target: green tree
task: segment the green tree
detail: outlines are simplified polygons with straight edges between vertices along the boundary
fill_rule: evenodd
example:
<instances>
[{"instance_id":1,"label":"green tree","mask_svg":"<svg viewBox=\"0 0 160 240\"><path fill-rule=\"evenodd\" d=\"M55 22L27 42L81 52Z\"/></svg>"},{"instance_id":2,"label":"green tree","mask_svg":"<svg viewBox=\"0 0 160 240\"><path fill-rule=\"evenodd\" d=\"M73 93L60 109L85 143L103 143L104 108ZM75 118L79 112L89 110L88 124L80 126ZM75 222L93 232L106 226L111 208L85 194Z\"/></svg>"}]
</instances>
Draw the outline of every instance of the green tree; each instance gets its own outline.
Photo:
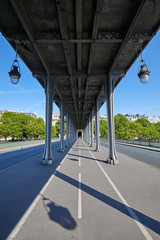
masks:
<instances>
[{"instance_id":1,"label":"green tree","mask_svg":"<svg viewBox=\"0 0 160 240\"><path fill-rule=\"evenodd\" d=\"M129 125L130 131L130 135L131 139L137 139L135 138L139 139L141 135L142 129L143 128L141 124L138 122L130 122L130 127Z\"/></svg>"},{"instance_id":2,"label":"green tree","mask_svg":"<svg viewBox=\"0 0 160 240\"><path fill-rule=\"evenodd\" d=\"M10 136L13 140L16 139L20 140L18 139L39 138L44 138L45 131L45 127L44 120L41 118L36 118L29 116L28 116L23 113L16 113L10 112L6 112L2 114L0 128L0 135L1 137L5 137L5 139Z\"/></svg>"},{"instance_id":3,"label":"green tree","mask_svg":"<svg viewBox=\"0 0 160 240\"><path fill-rule=\"evenodd\" d=\"M151 124L149 120L142 118L139 118L139 119L135 121L139 123L144 127L151 128L154 128L154 125L152 123Z\"/></svg>"},{"instance_id":4,"label":"green tree","mask_svg":"<svg viewBox=\"0 0 160 240\"><path fill-rule=\"evenodd\" d=\"M159 138L159 132L157 130L155 125L149 122L149 120L142 118L138 119L136 122L141 124L142 128L143 126L141 133L141 135L139 137L140 140L153 140L151 141L158 140Z\"/></svg>"},{"instance_id":5,"label":"green tree","mask_svg":"<svg viewBox=\"0 0 160 240\"><path fill-rule=\"evenodd\" d=\"M60 120L58 120L55 125L57 136L59 136L60 132Z\"/></svg>"},{"instance_id":6,"label":"green tree","mask_svg":"<svg viewBox=\"0 0 160 240\"><path fill-rule=\"evenodd\" d=\"M4 130L3 129L5 140L7 136L8 137L11 136L13 140L16 138L20 139L23 135L23 129L24 125L22 124L21 123L18 117L20 115L17 113L10 112L6 112L4 113L3 113L1 118L1 122L3 126Z\"/></svg>"},{"instance_id":7,"label":"green tree","mask_svg":"<svg viewBox=\"0 0 160 240\"><path fill-rule=\"evenodd\" d=\"M29 122L26 128L26 133L29 138L33 139L37 139L42 137L43 138L45 131L45 127L43 119L39 118L37 119L33 117L31 117Z\"/></svg>"},{"instance_id":8,"label":"green tree","mask_svg":"<svg viewBox=\"0 0 160 240\"><path fill-rule=\"evenodd\" d=\"M130 124L129 120L122 115L123 114L119 114L114 117L115 125L115 137L118 139L131 139L130 130Z\"/></svg>"},{"instance_id":9,"label":"green tree","mask_svg":"<svg viewBox=\"0 0 160 240\"><path fill-rule=\"evenodd\" d=\"M8 137L9 137L11 133L10 130L9 125L5 124L0 124L0 137L3 138L4 137L6 142L7 138Z\"/></svg>"},{"instance_id":10,"label":"green tree","mask_svg":"<svg viewBox=\"0 0 160 240\"><path fill-rule=\"evenodd\" d=\"M56 127L54 126L52 126L52 138L55 138L57 135Z\"/></svg>"},{"instance_id":11,"label":"green tree","mask_svg":"<svg viewBox=\"0 0 160 240\"><path fill-rule=\"evenodd\" d=\"M100 135L100 136L104 138L108 138L108 130L107 121L102 119L99 121Z\"/></svg>"},{"instance_id":12,"label":"green tree","mask_svg":"<svg viewBox=\"0 0 160 240\"><path fill-rule=\"evenodd\" d=\"M156 132L157 130L160 134L160 122L159 122L155 124L155 126Z\"/></svg>"}]
</instances>

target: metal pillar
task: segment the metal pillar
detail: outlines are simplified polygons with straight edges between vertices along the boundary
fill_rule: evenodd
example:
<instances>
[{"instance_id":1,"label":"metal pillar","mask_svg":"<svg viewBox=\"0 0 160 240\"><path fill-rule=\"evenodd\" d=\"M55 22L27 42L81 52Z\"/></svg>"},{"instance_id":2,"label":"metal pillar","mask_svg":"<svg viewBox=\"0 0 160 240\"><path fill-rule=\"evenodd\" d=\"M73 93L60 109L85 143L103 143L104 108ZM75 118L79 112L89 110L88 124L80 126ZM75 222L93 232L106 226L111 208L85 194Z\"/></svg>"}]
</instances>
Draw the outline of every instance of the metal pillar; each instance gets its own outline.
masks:
<instances>
[{"instance_id":1,"label":"metal pillar","mask_svg":"<svg viewBox=\"0 0 160 240\"><path fill-rule=\"evenodd\" d=\"M89 132L88 129L88 122L87 120L86 131L86 141L88 145Z\"/></svg>"},{"instance_id":2,"label":"metal pillar","mask_svg":"<svg viewBox=\"0 0 160 240\"><path fill-rule=\"evenodd\" d=\"M69 145L69 116L67 111L66 116L66 147L70 146Z\"/></svg>"},{"instance_id":3,"label":"metal pillar","mask_svg":"<svg viewBox=\"0 0 160 240\"><path fill-rule=\"evenodd\" d=\"M73 144L74 142L74 136L75 138L74 133L74 125L72 120L71 119L70 126L70 144Z\"/></svg>"},{"instance_id":4,"label":"metal pillar","mask_svg":"<svg viewBox=\"0 0 160 240\"><path fill-rule=\"evenodd\" d=\"M85 139L84 139L87 144L87 133L88 135L87 129L87 125L86 125L84 130L85 132Z\"/></svg>"},{"instance_id":5,"label":"metal pillar","mask_svg":"<svg viewBox=\"0 0 160 240\"><path fill-rule=\"evenodd\" d=\"M59 151L62 152L64 152L65 151L64 146L64 109L62 101L60 104L60 147Z\"/></svg>"},{"instance_id":6,"label":"metal pillar","mask_svg":"<svg viewBox=\"0 0 160 240\"><path fill-rule=\"evenodd\" d=\"M106 82L105 90L107 99L106 106L107 104L107 108L108 130L108 135L109 151L109 155L107 161L110 164L119 164L119 160L117 156L115 145L115 138L114 125L114 121L113 104L113 97L114 95L113 82L110 76L108 76L108 78Z\"/></svg>"},{"instance_id":7,"label":"metal pillar","mask_svg":"<svg viewBox=\"0 0 160 240\"><path fill-rule=\"evenodd\" d=\"M90 137L91 139L90 132L90 117L89 115L88 122L88 143L90 146Z\"/></svg>"},{"instance_id":8,"label":"metal pillar","mask_svg":"<svg viewBox=\"0 0 160 240\"><path fill-rule=\"evenodd\" d=\"M91 116L91 145L90 145L92 148L93 144L93 111L92 109Z\"/></svg>"},{"instance_id":9,"label":"metal pillar","mask_svg":"<svg viewBox=\"0 0 160 240\"><path fill-rule=\"evenodd\" d=\"M99 103L97 99L95 106L95 118L96 132L96 147L95 151L98 151L96 152L100 151L100 146L99 131Z\"/></svg>"},{"instance_id":10,"label":"metal pillar","mask_svg":"<svg viewBox=\"0 0 160 240\"><path fill-rule=\"evenodd\" d=\"M54 85L54 79L49 76L46 82L45 90L46 98L46 108L45 123L46 121L45 130L45 146L44 153L42 161L43 166L44 165L51 165L53 162L53 160L51 148L51 144L52 128L52 119L53 103Z\"/></svg>"}]
</instances>

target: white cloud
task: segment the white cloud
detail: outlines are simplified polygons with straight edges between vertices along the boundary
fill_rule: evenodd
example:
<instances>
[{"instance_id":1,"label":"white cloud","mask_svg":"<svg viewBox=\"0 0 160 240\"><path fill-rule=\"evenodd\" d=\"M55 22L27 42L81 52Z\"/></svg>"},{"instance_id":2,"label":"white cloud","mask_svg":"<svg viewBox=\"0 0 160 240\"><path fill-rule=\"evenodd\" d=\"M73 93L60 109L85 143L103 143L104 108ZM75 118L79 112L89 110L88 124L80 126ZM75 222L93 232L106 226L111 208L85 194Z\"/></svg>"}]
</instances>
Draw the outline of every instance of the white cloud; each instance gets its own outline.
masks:
<instances>
[{"instance_id":1,"label":"white cloud","mask_svg":"<svg viewBox=\"0 0 160 240\"><path fill-rule=\"evenodd\" d=\"M21 90L11 91L0 91L0 94L3 95L10 95L25 94L34 94L38 92L39 92L39 90L29 89L19 89Z\"/></svg>"}]
</instances>

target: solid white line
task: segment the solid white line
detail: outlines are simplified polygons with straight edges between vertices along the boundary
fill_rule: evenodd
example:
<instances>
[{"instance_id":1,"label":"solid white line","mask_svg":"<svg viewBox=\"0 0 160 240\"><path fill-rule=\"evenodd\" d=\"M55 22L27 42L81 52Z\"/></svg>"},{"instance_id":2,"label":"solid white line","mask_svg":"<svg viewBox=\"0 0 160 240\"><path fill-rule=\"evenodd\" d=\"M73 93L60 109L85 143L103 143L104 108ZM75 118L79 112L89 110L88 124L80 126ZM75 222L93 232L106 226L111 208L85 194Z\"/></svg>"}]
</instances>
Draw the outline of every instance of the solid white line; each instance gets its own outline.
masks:
<instances>
[{"instance_id":1,"label":"solid white line","mask_svg":"<svg viewBox=\"0 0 160 240\"><path fill-rule=\"evenodd\" d=\"M79 182L78 197L78 219L82 219L82 203L81 188L81 173L79 173Z\"/></svg>"},{"instance_id":2,"label":"solid white line","mask_svg":"<svg viewBox=\"0 0 160 240\"><path fill-rule=\"evenodd\" d=\"M6 240L11 240L16 237L16 236L21 229L28 218L38 202L41 197L41 195L43 195L45 191L53 179L56 174L56 173L67 157L70 152L71 152L72 148L71 148L68 153L64 158L60 164L56 169L49 179L40 192L37 196L33 201L29 208L26 211L20 220L10 234ZM73 147L75 145L74 143Z\"/></svg>"},{"instance_id":3,"label":"solid white line","mask_svg":"<svg viewBox=\"0 0 160 240\"><path fill-rule=\"evenodd\" d=\"M137 225L147 240L153 240L153 239L144 226L141 222L140 220L135 213L128 203L124 198L113 182L104 170L100 164L96 159L92 152L89 151L92 156L96 161L98 165L111 185L125 206L127 210L131 216L134 220Z\"/></svg>"}]
</instances>

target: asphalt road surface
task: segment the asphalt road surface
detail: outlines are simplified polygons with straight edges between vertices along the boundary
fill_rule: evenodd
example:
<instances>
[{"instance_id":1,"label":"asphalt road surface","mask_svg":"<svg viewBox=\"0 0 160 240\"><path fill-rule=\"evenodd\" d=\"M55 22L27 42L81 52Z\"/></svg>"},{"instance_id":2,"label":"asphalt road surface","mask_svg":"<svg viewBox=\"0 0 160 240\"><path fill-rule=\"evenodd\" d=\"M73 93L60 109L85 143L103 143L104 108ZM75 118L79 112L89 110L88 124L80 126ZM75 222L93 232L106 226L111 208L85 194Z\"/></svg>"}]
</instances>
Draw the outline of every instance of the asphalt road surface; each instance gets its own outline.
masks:
<instances>
[{"instance_id":1,"label":"asphalt road surface","mask_svg":"<svg viewBox=\"0 0 160 240\"><path fill-rule=\"evenodd\" d=\"M44 150L44 144L42 145L40 145L27 148L13 151L0 154L0 171L1 171L26 160L37 155L42 154L43 156ZM51 147L58 148L59 144L60 144L59 141L57 142L53 142Z\"/></svg>"},{"instance_id":2,"label":"asphalt road surface","mask_svg":"<svg viewBox=\"0 0 160 240\"><path fill-rule=\"evenodd\" d=\"M116 148L117 152L119 152L129 156L134 159L138 160L151 165L157 168L160 168L160 152L152 151L149 149L143 149L135 147L131 146L133 147L127 145L123 145L116 143ZM103 139L102 141L101 139L101 145L108 147L108 143Z\"/></svg>"},{"instance_id":3,"label":"asphalt road surface","mask_svg":"<svg viewBox=\"0 0 160 240\"><path fill-rule=\"evenodd\" d=\"M58 152L59 142L53 143L52 146L55 162L52 166L44 166L40 165L43 153L43 146L35 147L6 153L6 163L9 158L16 164L5 170L1 170L0 179L0 240L26 240L30 239L35 240L40 239L71 240L103 240L107 239L122 240L126 239L133 240L158 240L160 235L159 222L159 201L160 191L159 184L160 180L159 169L135 160L125 154L118 152L120 160L120 165L115 166L106 164L106 159L109 151L103 146L101 152L95 152L95 147L89 147L84 141L79 139L75 144L64 153ZM146 153L146 150L141 150ZM3 156L0 162L2 162Z\"/></svg>"}]
</instances>

